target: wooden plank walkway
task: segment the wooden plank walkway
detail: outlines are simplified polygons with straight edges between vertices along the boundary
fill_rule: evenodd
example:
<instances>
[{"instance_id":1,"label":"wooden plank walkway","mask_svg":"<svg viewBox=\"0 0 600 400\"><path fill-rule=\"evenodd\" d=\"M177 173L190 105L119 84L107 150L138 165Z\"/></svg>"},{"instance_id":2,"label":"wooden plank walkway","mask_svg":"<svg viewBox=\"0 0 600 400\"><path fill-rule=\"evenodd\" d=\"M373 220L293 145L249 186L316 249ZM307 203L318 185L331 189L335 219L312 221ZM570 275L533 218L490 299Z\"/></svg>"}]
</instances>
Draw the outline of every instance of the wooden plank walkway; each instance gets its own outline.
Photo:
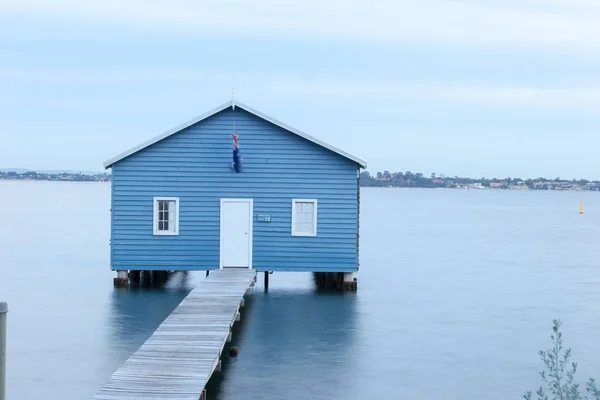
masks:
<instances>
[{"instance_id":1,"label":"wooden plank walkway","mask_svg":"<svg viewBox=\"0 0 600 400\"><path fill-rule=\"evenodd\" d=\"M139 349L111 376L109 380L92 399L100 400L168 399L175 400L198 400L212 374L220 365L220 357L233 325L238 318L244 295L253 287L256 280L256 271L247 269L223 269L211 271L209 276L194 288Z\"/></svg>"}]
</instances>

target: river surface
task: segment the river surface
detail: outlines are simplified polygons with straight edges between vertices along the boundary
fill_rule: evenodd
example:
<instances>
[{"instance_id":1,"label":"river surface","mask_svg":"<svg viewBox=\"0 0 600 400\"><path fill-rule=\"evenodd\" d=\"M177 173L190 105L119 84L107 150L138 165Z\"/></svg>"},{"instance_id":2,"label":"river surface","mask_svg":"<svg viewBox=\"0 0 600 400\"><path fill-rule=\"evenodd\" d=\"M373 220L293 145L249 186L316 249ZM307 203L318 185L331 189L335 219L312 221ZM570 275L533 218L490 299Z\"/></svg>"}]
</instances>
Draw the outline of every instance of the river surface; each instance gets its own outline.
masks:
<instances>
[{"instance_id":1,"label":"river surface","mask_svg":"<svg viewBox=\"0 0 600 400\"><path fill-rule=\"evenodd\" d=\"M566 342L579 366L577 380L583 384L590 375L600 380L600 244L600 193L362 188L359 289L356 294L317 294L310 274L278 273L271 275L269 292L265 292L260 279L248 303L234 341L240 349L239 357L226 362L223 373L210 384L210 399L492 399L496 400L519 399L525 390L535 390L540 384L538 372L543 368L536 352L548 346L553 318L561 318ZM9 302L7 378L7 400L58 400L91 398L117 367L139 347L204 274L174 275L164 288L137 290L114 290L109 265L110 183L85 183L0 181L0 203L3 209L0 236L0 300ZM584 201L585 215L578 215L579 201Z\"/></svg>"}]
</instances>

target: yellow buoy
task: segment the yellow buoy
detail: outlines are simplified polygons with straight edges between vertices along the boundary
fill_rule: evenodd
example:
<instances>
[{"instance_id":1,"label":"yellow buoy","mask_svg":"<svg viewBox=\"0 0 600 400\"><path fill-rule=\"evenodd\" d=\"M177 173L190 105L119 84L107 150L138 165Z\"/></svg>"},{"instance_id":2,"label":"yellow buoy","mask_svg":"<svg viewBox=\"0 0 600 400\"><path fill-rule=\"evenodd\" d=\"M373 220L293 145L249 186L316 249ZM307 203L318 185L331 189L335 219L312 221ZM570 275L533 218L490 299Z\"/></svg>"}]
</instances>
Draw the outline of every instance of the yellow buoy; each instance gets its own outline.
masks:
<instances>
[{"instance_id":1,"label":"yellow buoy","mask_svg":"<svg viewBox=\"0 0 600 400\"><path fill-rule=\"evenodd\" d=\"M580 207L579 214L584 214L583 206L583 202L581 200L580 203Z\"/></svg>"}]
</instances>

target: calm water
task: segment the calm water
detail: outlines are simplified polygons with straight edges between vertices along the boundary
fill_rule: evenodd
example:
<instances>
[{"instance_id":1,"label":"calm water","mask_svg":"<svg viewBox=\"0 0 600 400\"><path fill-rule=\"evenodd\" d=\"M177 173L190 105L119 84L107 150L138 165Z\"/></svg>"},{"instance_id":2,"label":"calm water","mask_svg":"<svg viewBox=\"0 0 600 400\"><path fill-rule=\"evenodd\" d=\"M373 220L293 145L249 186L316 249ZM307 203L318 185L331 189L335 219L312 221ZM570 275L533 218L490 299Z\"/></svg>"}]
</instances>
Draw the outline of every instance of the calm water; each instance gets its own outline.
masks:
<instances>
[{"instance_id":1,"label":"calm water","mask_svg":"<svg viewBox=\"0 0 600 400\"><path fill-rule=\"evenodd\" d=\"M600 193L582 193L389 189L362 189L361 228L361 267L358 293L342 295L315 294L310 274L272 274L269 293L264 293L261 279L247 307L235 340L241 354L226 364L222 378L211 383L210 398L313 399L349 398L406 399L518 399L523 391L537 388L540 365L536 351L547 346L553 317L563 319L567 345L573 348L581 383L591 376L600 377ZM110 185L95 183L0 182L0 198L4 210L0 240L0 299L9 302L7 399L89 399L121 363L138 348L204 274L176 275L162 290L114 290L108 262ZM584 200L585 216L578 215L579 199Z\"/></svg>"}]
</instances>

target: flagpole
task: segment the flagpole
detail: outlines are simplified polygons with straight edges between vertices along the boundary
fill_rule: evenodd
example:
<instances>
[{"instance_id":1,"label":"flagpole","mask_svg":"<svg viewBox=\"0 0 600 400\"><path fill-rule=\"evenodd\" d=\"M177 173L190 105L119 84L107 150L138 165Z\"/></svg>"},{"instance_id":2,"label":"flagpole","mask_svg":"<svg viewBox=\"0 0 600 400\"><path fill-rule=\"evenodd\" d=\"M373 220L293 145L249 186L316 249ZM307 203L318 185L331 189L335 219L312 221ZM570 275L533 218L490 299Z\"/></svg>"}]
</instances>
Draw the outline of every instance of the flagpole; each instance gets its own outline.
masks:
<instances>
[{"instance_id":1,"label":"flagpole","mask_svg":"<svg viewBox=\"0 0 600 400\"><path fill-rule=\"evenodd\" d=\"M233 159L232 166L235 172L238 173L240 172L239 146L238 143L237 133L236 131L235 120L232 121L233 127L233 132L232 136L233 140Z\"/></svg>"}]
</instances>

